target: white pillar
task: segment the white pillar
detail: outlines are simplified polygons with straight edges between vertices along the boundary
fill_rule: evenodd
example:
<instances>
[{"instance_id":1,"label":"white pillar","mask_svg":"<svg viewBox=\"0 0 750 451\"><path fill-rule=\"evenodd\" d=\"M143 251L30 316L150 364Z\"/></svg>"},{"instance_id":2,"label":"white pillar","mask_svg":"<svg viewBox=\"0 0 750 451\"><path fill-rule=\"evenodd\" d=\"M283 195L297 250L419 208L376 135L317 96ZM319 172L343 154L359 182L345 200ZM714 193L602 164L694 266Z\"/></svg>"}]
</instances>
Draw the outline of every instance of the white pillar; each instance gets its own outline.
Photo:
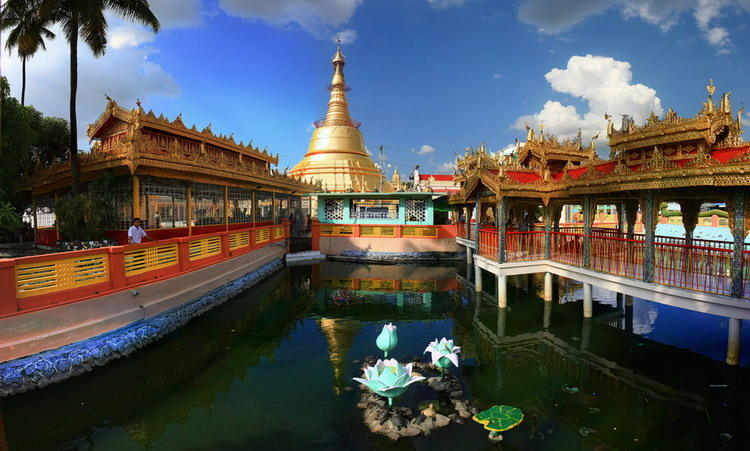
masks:
<instances>
[{"instance_id":1,"label":"white pillar","mask_svg":"<svg viewBox=\"0 0 750 451\"><path fill-rule=\"evenodd\" d=\"M584 283L583 286L584 291L583 314L584 318L590 318L593 316L592 287L590 283Z\"/></svg>"},{"instance_id":2,"label":"white pillar","mask_svg":"<svg viewBox=\"0 0 750 451\"><path fill-rule=\"evenodd\" d=\"M592 326L592 319L589 317L585 317L582 322L581 339L581 344L580 349L585 350L589 347L590 343L591 332Z\"/></svg>"},{"instance_id":3,"label":"white pillar","mask_svg":"<svg viewBox=\"0 0 750 451\"><path fill-rule=\"evenodd\" d=\"M545 302L544 305L543 324L543 328L547 330L550 326L551 322L551 318L552 302Z\"/></svg>"},{"instance_id":4,"label":"white pillar","mask_svg":"<svg viewBox=\"0 0 750 451\"><path fill-rule=\"evenodd\" d=\"M544 277L544 301L548 302L552 301L553 293L553 277L551 273L547 272Z\"/></svg>"},{"instance_id":5,"label":"white pillar","mask_svg":"<svg viewBox=\"0 0 750 451\"><path fill-rule=\"evenodd\" d=\"M498 308L497 329L497 335L499 339L505 336L505 330L507 314L507 308Z\"/></svg>"},{"instance_id":6,"label":"white pillar","mask_svg":"<svg viewBox=\"0 0 750 451\"><path fill-rule=\"evenodd\" d=\"M468 266L473 264L472 249L471 247L467 246L466 247L466 256Z\"/></svg>"},{"instance_id":7,"label":"white pillar","mask_svg":"<svg viewBox=\"0 0 750 451\"><path fill-rule=\"evenodd\" d=\"M497 275L497 287L498 307L502 309L507 307L507 276L503 275Z\"/></svg>"},{"instance_id":8,"label":"white pillar","mask_svg":"<svg viewBox=\"0 0 750 451\"><path fill-rule=\"evenodd\" d=\"M475 269L475 288L476 292L482 292L482 270L478 265Z\"/></svg>"},{"instance_id":9,"label":"white pillar","mask_svg":"<svg viewBox=\"0 0 750 451\"><path fill-rule=\"evenodd\" d=\"M730 365L738 365L739 361L740 351L741 323L741 320L736 318L729 318L728 329L728 345L727 350L726 363Z\"/></svg>"}]
</instances>

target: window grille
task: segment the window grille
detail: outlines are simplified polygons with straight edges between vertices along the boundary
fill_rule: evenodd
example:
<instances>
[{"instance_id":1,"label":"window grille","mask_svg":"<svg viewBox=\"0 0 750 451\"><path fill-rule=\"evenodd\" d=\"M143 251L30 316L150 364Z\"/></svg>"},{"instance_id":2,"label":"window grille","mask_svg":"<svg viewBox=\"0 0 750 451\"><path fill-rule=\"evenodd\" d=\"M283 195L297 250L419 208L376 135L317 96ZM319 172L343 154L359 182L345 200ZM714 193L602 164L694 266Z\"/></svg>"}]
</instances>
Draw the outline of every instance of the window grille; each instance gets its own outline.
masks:
<instances>
[{"instance_id":1,"label":"window grille","mask_svg":"<svg viewBox=\"0 0 750 451\"><path fill-rule=\"evenodd\" d=\"M192 214L193 224L198 226L224 224L224 190L223 186L200 183L196 183L192 185Z\"/></svg>"},{"instance_id":2,"label":"window grille","mask_svg":"<svg viewBox=\"0 0 750 451\"><path fill-rule=\"evenodd\" d=\"M285 219L288 219L289 213L289 200L286 196L281 196L277 194L276 197L274 206L275 218L277 221Z\"/></svg>"},{"instance_id":3,"label":"window grille","mask_svg":"<svg viewBox=\"0 0 750 451\"><path fill-rule=\"evenodd\" d=\"M352 199L351 204L350 217L353 219L398 219L399 199Z\"/></svg>"},{"instance_id":4,"label":"window grille","mask_svg":"<svg viewBox=\"0 0 750 451\"><path fill-rule=\"evenodd\" d=\"M186 202L186 186L175 180L143 177L140 184L140 192L143 227L152 229L159 228L170 228L187 227Z\"/></svg>"},{"instance_id":5,"label":"window grille","mask_svg":"<svg viewBox=\"0 0 750 451\"><path fill-rule=\"evenodd\" d=\"M44 194L36 197L36 208L37 228L54 228L55 226L56 216L54 212L54 194Z\"/></svg>"},{"instance_id":6,"label":"window grille","mask_svg":"<svg viewBox=\"0 0 750 451\"><path fill-rule=\"evenodd\" d=\"M406 221L415 222L424 222L426 218L426 201L421 199L406 199Z\"/></svg>"},{"instance_id":7,"label":"window grille","mask_svg":"<svg viewBox=\"0 0 750 451\"><path fill-rule=\"evenodd\" d=\"M271 194L266 193L256 192L256 221L258 222L273 221L273 199Z\"/></svg>"},{"instance_id":8,"label":"window grille","mask_svg":"<svg viewBox=\"0 0 750 451\"><path fill-rule=\"evenodd\" d=\"M344 220L344 201L340 199L325 199L324 204L324 219L328 221L339 220Z\"/></svg>"},{"instance_id":9,"label":"window grille","mask_svg":"<svg viewBox=\"0 0 750 451\"><path fill-rule=\"evenodd\" d=\"M232 187L229 188L229 223L247 223L252 222L252 192L247 189Z\"/></svg>"}]
</instances>

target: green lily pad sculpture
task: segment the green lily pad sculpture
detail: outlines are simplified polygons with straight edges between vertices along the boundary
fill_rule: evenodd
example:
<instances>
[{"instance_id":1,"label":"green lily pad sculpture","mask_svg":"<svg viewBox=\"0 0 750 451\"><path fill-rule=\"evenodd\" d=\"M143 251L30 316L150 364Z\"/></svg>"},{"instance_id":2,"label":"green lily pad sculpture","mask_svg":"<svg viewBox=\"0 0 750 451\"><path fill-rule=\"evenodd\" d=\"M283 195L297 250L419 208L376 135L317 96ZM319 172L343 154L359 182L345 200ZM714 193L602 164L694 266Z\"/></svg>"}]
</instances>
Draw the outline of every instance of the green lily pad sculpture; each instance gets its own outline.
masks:
<instances>
[{"instance_id":1,"label":"green lily pad sculpture","mask_svg":"<svg viewBox=\"0 0 750 451\"><path fill-rule=\"evenodd\" d=\"M472 417L473 420L483 425L485 429L490 430L489 438L493 440L501 440L503 436L498 433L508 430L516 426L522 422L524 415L520 409L515 407L504 405L495 405L488 409L477 414Z\"/></svg>"}]
</instances>

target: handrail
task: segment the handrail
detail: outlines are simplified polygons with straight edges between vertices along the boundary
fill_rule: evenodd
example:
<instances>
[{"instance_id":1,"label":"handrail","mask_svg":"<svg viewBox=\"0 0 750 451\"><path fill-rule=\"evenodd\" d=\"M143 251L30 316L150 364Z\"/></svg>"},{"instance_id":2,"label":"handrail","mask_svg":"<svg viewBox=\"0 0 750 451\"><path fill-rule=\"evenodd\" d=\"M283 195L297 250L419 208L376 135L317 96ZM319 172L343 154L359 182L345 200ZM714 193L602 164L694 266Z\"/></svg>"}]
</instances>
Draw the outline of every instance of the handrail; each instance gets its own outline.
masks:
<instances>
[{"instance_id":1,"label":"handrail","mask_svg":"<svg viewBox=\"0 0 750 451\"><path fill-rule=\"evenodd\" d=\"M136 244L132 244L7 259L0 259L0 318L26 312L79 301L120 291L147 283L187 273L246 253L264 246L286 240L289 235L289 223L282 223L189 236ZM268 238L260 241L256 239L259 233Z\"/></svg>"}]
</instances>

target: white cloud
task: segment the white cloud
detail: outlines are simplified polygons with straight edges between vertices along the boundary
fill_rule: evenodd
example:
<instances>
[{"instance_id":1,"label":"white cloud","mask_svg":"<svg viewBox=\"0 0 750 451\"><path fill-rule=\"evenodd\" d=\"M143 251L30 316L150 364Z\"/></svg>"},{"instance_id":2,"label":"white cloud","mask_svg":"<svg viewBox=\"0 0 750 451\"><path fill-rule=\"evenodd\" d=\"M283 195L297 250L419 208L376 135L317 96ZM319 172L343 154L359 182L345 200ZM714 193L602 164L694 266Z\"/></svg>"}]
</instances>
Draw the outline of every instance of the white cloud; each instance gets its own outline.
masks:
<instances>
[{"instance_id":1,"label":"white cloud","mask_svg":"<svg viewBox=\"0 0 750 451\"><path fill-rule=\"evenodd\" d=\"M731 43L730 34L727 28L716 25L716 21L725 13L742 14L750 11L750 0L521 0L518 10L518 19L535 27L539 32L547 34L558 34L569 30L592 16L602 13L612 8L619 11L625 19L636 18L660 27L662 31L667 32L678 22L684 13L691 11L696 24L709 44L718 48L721 53L726 53Z\"/></svg>"},{"instance_id":2,"label":"white cloud","mask_svg":"<svg viewBox=\"0 0 750 451\"><path fill-rule=\"evenodd\" d=\"M455 168L455 164L451 161L452 162L446 162L442 163L437 166L437 172L440 173L453 173Z\"/></svg>"},{"instance_id":3,"label":"white cloud","mask_svg":"<svg viewBox=\"0 0 750 451\"><path fill-rule=\"evenodd\" d=\"M252 20L261 20L274 25L285 25L296 24L319 38L324 38L330 35L330 27L342 25L351 19L356 10L363 0L256 0L251 2L244 0L218 0L219 7L227 13L231 15Z\"/></svg>"},{"instance_id":4,"label":"white cloud","mask_svg":"<svg viewBox=\"0 0 750 451\"><path fill-rule=\"evenodd\" d=\"M653 112L660 115L663 111L660 100L656 95L656 91L642 84L632 84L631 64L606 57L587 55L585 56L574 56L570 58L565 69L554 68L544 76L554 91L581 99L587 103L588 111L578 112L575 106L565 105L558 101L547 101L539 112L519 117L512 126L523 131L526 123L538 129L543 120L545 133L554 134L562 138L573 138L581 128L584 140L606 129L605 112L617 117L623 114L631 115L637 123L641 123ZM599 139L603 141L605 137L602 132Z\"/></svg>"},{"instance_id":5,"label":"white cloud","mask_svg":"<svg viewBox=\"0 0 750 451\"><path fill-rule=\"evenodd\" d=\"M340 40L342 44L350 44L354 42L357 38L357 34L356 30L350 29L345 29L333 35L332 40L333 42L337 42Z\"/></svg>"},{"instance_id":6,"label":"white cloud","mask_svg":"<svg viewBox=\"0 0 750 451\"><path fill-rule=\"evenodd\" d=\"M97 58L82 44L79 49L77 111L79 144L81 148L87 148L86 126L97 118L106 105L104 95L107 94L124 106L131 108L138 97L144 101L156 96L175 96L179 94L179 89L172 76L159 65L147 59L157 50L152 48L137 46L110 47L104 56ZM47 115L69 119L69 47L59 28L54 28L57 38L47 42L47 51L39 53L27 63L27 79L26 102ZM20 96L21 80L21 65L17 55L3 56L4 74L10 80L13 96Z\"/></svg>"},{"instance_id":7,"label":"white cloud","mask_svg":"<svg viewBox=\"0 0 750 451\"><path fill-rule=\"evenodd\" d=\"M131 47L136 47L145 43L153 42L155 38L155 34L152 32L141 26L128 24L124 24L110 28L108 40L108 47L111 49L117 49Z\"/></svg>"},{"instance_id":8,"label":"white cloud","mask_svg":"<svg viewBox=\"0 0 750 451\"><path fill-rule=\"evenodd\" d=\"M152 10L160 22L162 29L185 27L200 25L202 22L201 0L149 0L149 4Z\"/></svg>"},{"instance_id":9,"label":"white cloud","mask_svg":"<svg viewBox=\"0 0 750 451\"><path fill-rule=\"evenodd\" d=\"M428 145L422 145L419 150L414 150L414 152L420 155L430 154L431 153L435 152L436 149L432 146Z\"/></svg>"},{"instance_id":10,"label":"white cloud","mask_svg":"<svg viewBox=\"0 0 750 451\"><path fill-rule=\"evenodd\" d=\"M513 143L507 145L503 148L494 153L497 155L504 156L505 156L513 154L517 147L515 143Z\"/></svg>"}]
</instances>

